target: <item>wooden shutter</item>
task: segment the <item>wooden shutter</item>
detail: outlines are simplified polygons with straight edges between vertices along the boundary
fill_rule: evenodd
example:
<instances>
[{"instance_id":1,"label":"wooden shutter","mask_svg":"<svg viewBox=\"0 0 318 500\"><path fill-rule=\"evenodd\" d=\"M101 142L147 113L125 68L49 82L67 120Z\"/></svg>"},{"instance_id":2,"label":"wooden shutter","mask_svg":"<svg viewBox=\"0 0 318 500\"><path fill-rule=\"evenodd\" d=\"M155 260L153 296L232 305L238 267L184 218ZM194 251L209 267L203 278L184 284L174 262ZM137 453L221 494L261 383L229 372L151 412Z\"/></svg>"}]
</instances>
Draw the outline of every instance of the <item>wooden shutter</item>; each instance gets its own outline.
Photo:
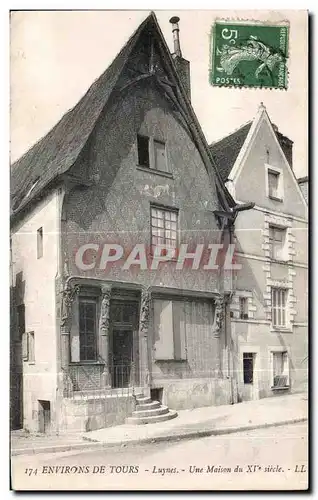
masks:
<instances>
[{"instance_id":1,"label":"wooden shutter","mask_svg":"<svg viewBox=\"0 0 318 500\"><path fill-rule=\"evenodd\" d=\"M162 142L154 140L154 157L155 163L154 167L156 170L163 171L167 171L166 157L165 144Z\"/></svg>"},{"instance_id":2,"label":"wooden shutter","mask_svg":"<svg viewBox=\"0 0 318 500\"><path fill-rule=\"evenodd\" d=\"M174 355L175 359L180 360L187 360L186 349L186 331L185 308L185 302L181 301L173 301L173 325L174 347Z\"/></svg>"},{"instance_id":3,"label":"wooden shutter","mask_svg":"<svg viewBox=\"0 0 318 500\"><path fill-rule=\"evenodd\" d=\"M173 323L173 308L171 300L154 299L154 327L155 343L154 347L155 351L155 359L160 360L169 360L174 359L174 346Z\"/></svg>"}]
</instances>

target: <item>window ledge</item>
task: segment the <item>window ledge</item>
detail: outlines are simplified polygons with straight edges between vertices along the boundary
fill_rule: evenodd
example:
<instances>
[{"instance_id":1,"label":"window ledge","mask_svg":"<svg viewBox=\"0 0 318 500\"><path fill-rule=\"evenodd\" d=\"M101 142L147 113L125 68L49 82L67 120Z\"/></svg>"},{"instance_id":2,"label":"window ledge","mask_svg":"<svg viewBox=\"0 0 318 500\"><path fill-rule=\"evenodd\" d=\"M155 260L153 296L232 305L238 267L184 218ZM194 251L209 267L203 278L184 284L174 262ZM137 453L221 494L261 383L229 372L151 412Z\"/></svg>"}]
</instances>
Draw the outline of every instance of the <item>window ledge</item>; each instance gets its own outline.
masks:
<instances>
[{"instance_id":1,"label":"window ledge","mask_svg":"<svg viewBox=\"0 0 318 500\"><path fill-rule=\"evenodd\" d=\"M141 171L146 172L168 178L173 179L173 175L169 172L167 172L150 168L151 167L145 167L141 165L137 165L137 169Z\"/></svg>"},{"instance_id":2,"label":"window ledge","mask_svg":"<svg viewBox=\"0 0 318 500\"><path fill-rule=\"evenodd\" d=\"M90 365L102 365L106 364L100 361L71 361L69 364L69 366L73 366Z\"/></svg>"},{"instance_id":3,"label":"window ledge","mask_svg":"<svg viewBox=\"0 0 318 500\"><path fill-rule=\"evenodd\" d=\"M187 360L186 358L182 359L170 358L166 358L162 359L158 358L153 361L158 362L175 362L179 363L182 362L180 363L184 362L183 363L187 362Z\"/></svg>"},{"instance_id":4,"label":"window ledge","mask_svg":"<svg viewBox=\"0 0 318 500\"><path fill-rule=\"evenodd\" d=\"M284 199L270 195L268 197L272 200L279 202L281 202L282 204L283 200Z\"/></svg>"},{"instance_id":5,"label":"window ledge","mask_svg":"<svg viewBox=\"0 0 318 500\"><path fill-rule=\"evenodd\" d=\"M290 386L277 387L273 386L272 385L271 390L276 391L286 391L290 389Z\"/></svg>"},{"instance_id":6,"label":"window ledge","mask_svg":"<svg viewBox=\"0 0 318 500\"><path fill-rule=\"evenodd\" d=\"M287 260L283 259L277 259L270 257L271 264L272 263L282 264L286 265L290 264L291 261L286 259Z\"/></svg>"},{"instance_id":7,"label":"window ledge","mask_svg":"<svg viewBox=\"0 0 318 500\"><path fill-rule=\"evenodd\" d=\"M287 328L289 327L283 328L285 327L279 327L271 326L271 330L269 331L276 333L274 332L278 333L276 332L283 333L293 333L293 332L292 328Z\"/></svg>"}]
</instances>

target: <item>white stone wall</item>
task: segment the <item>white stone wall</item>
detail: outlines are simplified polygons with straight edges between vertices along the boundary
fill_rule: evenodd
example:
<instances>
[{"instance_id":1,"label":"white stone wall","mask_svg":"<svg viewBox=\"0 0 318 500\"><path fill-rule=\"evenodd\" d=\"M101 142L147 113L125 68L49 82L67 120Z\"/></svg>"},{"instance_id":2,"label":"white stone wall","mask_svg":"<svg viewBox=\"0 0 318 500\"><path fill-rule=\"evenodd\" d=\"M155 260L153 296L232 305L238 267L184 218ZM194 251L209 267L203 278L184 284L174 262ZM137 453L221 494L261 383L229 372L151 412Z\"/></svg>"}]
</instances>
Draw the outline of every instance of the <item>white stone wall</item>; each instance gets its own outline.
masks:
<instances>
[{"instance_id":1,"label":"white stone wall","mask_svg":"<svg viewBox=\"0 0 318 500\"><path fill-rule=\"evenodd\" d=\"M55 406L57 375L57 342L55 296L55 279L58 273L59 226L58 217L58 208L59 204L58 193L54 192L47 198L37 205L31 213L26 215L12 230L12 253L13 285L17 287L17 303L25 303L25 320L26 332L34 331L34 362L23 361L23 420L24 428L34 431L38 431L38 417L39 405L38 400L51 401L51 410L52 430L55 426ZM43 254L42 258L37 258L37 230L43 227Z\"/></svg>"}]
</instances>

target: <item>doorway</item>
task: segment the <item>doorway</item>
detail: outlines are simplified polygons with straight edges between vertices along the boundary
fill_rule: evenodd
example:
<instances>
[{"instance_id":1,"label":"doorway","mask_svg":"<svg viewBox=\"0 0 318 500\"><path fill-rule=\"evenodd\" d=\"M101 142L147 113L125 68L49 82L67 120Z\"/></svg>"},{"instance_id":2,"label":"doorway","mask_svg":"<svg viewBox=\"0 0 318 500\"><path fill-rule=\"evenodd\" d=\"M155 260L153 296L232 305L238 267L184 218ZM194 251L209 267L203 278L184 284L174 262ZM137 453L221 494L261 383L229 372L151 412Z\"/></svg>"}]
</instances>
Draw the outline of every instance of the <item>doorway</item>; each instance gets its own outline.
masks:
<instances>
[{"instance_id":1,"label":"doorway","mask_svg":"<svg viewBox=\"0 0 318 500\"><path fill-rule=\"evenodd\" d=\"M257 353L253 352L243 352L242 365L243 377L242 400L246 401L256 399L258 385L256 365Z\"/></svg>"},{"instance_id":2,"label":"doorway","mask_svg":"<svg viewBox=\"0 0 318 500\"><path fill-rule=\"evenodd\" d=\"M138 333L138 301L115 300L111 302L110 315L111 332L110 345L110 358L112 388L121 388L128 387L136 383L138 379L138 370L136 365L138 361L139 350Z\"/></svg>"},{"instance_id":3,"label":"doorway","mask_svg":"<svg viewBox=\"0 0 318 500\"><path fill-rule=\"evenodd\" d=\"M38 400L39 406L39 432L42 433L48 433L50 429L51 419L51 414L50 401L40 400Z\"/></svg>"}]
</instances>

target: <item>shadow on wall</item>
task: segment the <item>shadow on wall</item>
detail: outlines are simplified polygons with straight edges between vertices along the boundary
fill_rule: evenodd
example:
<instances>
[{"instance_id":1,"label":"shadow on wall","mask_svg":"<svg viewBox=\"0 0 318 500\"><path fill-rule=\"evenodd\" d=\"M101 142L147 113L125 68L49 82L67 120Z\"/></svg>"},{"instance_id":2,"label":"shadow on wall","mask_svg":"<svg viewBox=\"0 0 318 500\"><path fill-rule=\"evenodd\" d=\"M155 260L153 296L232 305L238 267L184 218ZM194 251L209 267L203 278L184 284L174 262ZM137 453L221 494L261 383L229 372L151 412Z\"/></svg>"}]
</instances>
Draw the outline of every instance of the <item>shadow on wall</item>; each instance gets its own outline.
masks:
<instances>
[{"instance_id":1,"label":"shadow on wall","mask_svg":"<svg viewBox=\"0 0 318 500\"><path fill-rule=\"evenodd\" d=\"M10 424L12 429L21 429L23 426L23 370L22 347L22 335L25 330L25 308L24 304L25 288L25 283L22 271L16 274L15 286L10 287Z\"/></svg>"}]
</instances>

